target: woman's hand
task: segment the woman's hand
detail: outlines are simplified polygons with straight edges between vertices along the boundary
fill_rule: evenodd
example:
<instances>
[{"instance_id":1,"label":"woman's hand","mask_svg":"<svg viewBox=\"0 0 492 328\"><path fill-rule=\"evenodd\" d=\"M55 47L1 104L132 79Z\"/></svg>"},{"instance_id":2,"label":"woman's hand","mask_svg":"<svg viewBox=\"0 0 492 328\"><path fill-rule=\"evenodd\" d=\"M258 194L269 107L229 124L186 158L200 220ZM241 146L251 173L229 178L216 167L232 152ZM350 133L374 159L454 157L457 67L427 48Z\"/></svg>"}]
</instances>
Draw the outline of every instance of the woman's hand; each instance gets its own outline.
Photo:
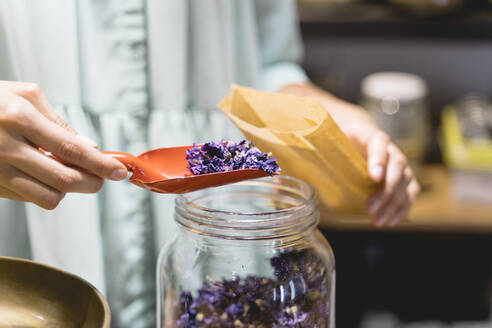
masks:
<instances>
[{"instance_id":1,"label":"woman's hand","mask_svg":"<svg viewBox=\"0 0 492 328\"><path fill-rule=\"evenodd\" d=\"M420 190L420 187L406 158L396 146L391 142L389 137L382 131L374 125L368 124L359 124L355 123L343 129L347 135L366 157L368 164L369 173L372 179L380 185L376 192L369 199L367 205L367 210L375 219L374 224L379 227L386 225L394 226L401 222L406 217Z\"/></svg>"},{"instance_id":2,"label":"woman's hand","mask_svg":"<svg viewBox=\"0 0 492 328\"><path fill-rule=\"evenodd\" d=\"M380 186L369 199L367 205L367 210L374 218L374 224L380 227L385 225L394 226L401 222L407 215L420 190L420 187L406 158L385 133L378 128L366 111L359 107L336 98L310 83L288 85L278 91L303 96L312 97L320 101L327 109L342 130L365 157L368 163L369 175Z\"/></svg>"},{"instance_id":3,"label":"woman's hand","mask_svg":"<svg viewBox=\"0 0 492 328\"><path fill-rule=\"evenodd\" d=\"M93 193L98 191L102 186L104 178L115 180L125 179L127 173L126 167L118 161L108 156L102 154L94 148L96 144L88 139L77 135L56 113L37 84L5 81L0 81L0 197L27 202L32 202L46 209L54 209L68 192ZM53 154L67 165L50 158L38 151L38 146Z\"/></svg>"}]
</instances>

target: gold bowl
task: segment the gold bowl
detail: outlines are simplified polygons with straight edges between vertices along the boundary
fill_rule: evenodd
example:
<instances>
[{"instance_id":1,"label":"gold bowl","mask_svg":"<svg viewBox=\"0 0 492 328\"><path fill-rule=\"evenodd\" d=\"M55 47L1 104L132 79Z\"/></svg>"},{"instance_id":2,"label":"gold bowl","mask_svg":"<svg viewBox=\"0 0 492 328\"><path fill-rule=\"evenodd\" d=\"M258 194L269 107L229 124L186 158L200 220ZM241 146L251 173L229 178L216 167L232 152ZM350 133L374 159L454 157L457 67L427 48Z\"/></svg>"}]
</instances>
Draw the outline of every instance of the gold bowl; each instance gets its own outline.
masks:
<instances>
[{"instance_id":1,"label":"gold bowl","mask_svg":"<svg viewBox=\"0 0 492 328\"><path fill-rule=\"evenodd\" d=\"M110 309L104 298L98 290L83 279L69 273L41 264L32 261L16 258L0 257L0 328L12 327L35 328L110 328Z\"/></svg>"}]
</instances>

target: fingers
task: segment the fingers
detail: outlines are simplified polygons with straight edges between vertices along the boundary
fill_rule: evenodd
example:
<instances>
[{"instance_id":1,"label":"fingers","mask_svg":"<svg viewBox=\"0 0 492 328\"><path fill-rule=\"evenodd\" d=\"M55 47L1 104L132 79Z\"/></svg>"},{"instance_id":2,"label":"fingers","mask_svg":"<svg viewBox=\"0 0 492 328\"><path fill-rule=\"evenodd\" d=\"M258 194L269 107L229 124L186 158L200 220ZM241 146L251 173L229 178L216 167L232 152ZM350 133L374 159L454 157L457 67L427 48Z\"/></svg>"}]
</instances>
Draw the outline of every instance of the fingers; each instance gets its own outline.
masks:
<instances>
[{"instance_id":1,"label":"fingers","mask_svg":"<svg viewBox=\"0 0 492 328\"><path fill-rule=\"evenodd\" d=\"M21 111L18 128L22 130L23 135L34 144L50 152L63 161L63 162L72 164L100 177L115 180L121 180L125 178L127 174L126 167L118 161L109 156L105 155L91 147L81 139L50 121L30 106L25 106Z\"/></svg>"},{"instance_id":2,"label":"fingers","mask_svg":"<svg viewBox=\"0 0 492 328\"><path fill-rule=\"evenodd\" d=\"M392 220L390 221L389 225L393 227L400 223L407 215L417 196L420 191L420 187L416 179L414 178L407 188L406 193L406 201L402 204L394 215Z\"/></svg>"},{"instance_id":3,"label":"fingers","mask_svg":"<svg viewBox=\"0 0 492 328\"><path fill-rule=\"evenodd\" d=\"M18 195L22 195L24 201L32 202L43 208L51 210L55 208L63 198L65 194L54 189L38 181L15 168L7 164L0 164L0 186L1 186Z\"/></svg>"},{"instance_id":4,"label":"fingers","mask_svg":"<svg viewBox=\"0 0 492 328\"><path fill-rule=\"evenodd\" d=\"M56 112L38 86L31 83L0 81L0 197L27 202L32 202L46 209L51 209L55 208L67 192L76 192L91 193L99 190L103 182L101 177L116 180L120 180L127 176L127 170L121 163L95 150L97 144L89 139L78 135ZM44 148L65 163L80 167L80 169L65 165L41 154L36 148Z\"/></svg>"},{"instance_id":5,"label":"fingers","mask_svg":"<svg viewBox=\"0 0 492 328\"><path fill-rule=\"evenodd\" d=\"M375 225L379 227L386 225L394 226L404 219L420 190L420 188L411 169L408 164L405 157L394 144L389 143L386 150L388 158L387 165L382 183L381 188L372 195L368 202L368 212L375 217Z\"/></svg>"},{"instance_id":6,"label":"fingers","mask_svg":"<svg viewBox=\"0 0 492 328\"><path fill-rule=\"evenodd\" d=\"M383 179L388 157L387 151L389 143L389 138L384 132L378 131L373 135L369 141L367 148L367 153L368 165L369 173L372 179L376 182L381 182Z\"/></svg>"},{"instance_id":7,"label":"fingers","mask_svg":"<svg viewBox=\"0 0 492 328\"><path fill-rule=\"evenodd\" d=\"M398 186L403 177L404 170L406 166L406 161L403 155L394 147L390 145L387 150L389 157L388 164L385 171L384 183L380 192L375 194L370 200L368 208L371 214L377 213L384 204L391 198Z\"/></svg>"},{"instance_id":8,"label":"fingers","mask_svg":"<svg viewBox=\"0 0 492 328\"><path fill-rule=\"evenodd\" d=\"M86 172L66 166L51 158L44 155L36 149L26 144L19 143L16 152L6 159L7 162L21 171L47 185L63 193L71 192L88 193L95 193L102 187L103 181L102 179Z\"/></svg>"},{"instance_id":9,"label":"fingers","mask_svg":"<svg viewBox=\"0 0 492 328\"><path fill-rule=\"evenodd\" d=\"M413 176L411 169L408 166L405 170L403 178L399 182L398 186L391 197L379 210L376 214L376 222L375 222L377 226L382 226L390 222L394 218L397 211L401 208L404 203L408 201L407 192L407 188L411 181Z\"/></svg>"}]
</instances>

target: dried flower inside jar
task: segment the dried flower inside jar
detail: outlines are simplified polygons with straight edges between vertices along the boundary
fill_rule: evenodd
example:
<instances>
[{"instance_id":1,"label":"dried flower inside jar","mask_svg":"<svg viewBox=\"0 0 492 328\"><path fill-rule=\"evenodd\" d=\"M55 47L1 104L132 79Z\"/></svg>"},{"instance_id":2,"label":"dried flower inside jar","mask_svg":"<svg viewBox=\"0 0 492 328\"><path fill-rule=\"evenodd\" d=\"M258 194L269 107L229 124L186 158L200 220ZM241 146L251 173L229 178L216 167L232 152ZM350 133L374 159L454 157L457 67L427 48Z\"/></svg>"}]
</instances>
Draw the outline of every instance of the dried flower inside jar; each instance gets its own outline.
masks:
<instances>
[{"instance_id":1,"label":"dried flower inside jar","mask_svg":"<svg viewBox=\"0 0 492 328\"><path fill-rule=\"evenodd\" d=\"M274 270L274 278L251 276L230 280L225 279L221 281L210 283L205 281L194 297L190 291L182 291L179 301L175 304L176 328L197 328L201 327L216 328L278 328L282 327L311 328L319 328L328 327L328 320L330 309L330 290L329 276L323 263L311 250L285 252L271 259L271 264Z\"/></svg>"}]
</instances>

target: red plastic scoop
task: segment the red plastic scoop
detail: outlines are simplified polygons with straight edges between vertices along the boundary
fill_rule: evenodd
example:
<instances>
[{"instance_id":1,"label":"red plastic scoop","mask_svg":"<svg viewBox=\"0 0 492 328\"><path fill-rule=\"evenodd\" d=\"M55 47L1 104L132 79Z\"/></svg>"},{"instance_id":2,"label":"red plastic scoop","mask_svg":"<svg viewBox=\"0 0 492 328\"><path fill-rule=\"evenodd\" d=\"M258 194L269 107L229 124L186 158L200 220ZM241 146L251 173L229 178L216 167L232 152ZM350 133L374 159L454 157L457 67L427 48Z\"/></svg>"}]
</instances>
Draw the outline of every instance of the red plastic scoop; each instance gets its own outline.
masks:
<instances>
[{"instance_id":1,"label":"red plastic scoop","mask_svg":"<svg viewBox=\"0 0 492 328\"><path fill-rule=\"evenodd\" d=\"M187 169L188 163L186 157L186 150L194 146L183 146L178 147L160 148L148 151L137 156L121 152L112 152L104 151L103 153L110 155L121 162L133 173L129 181L137 186L157 192L162 193L185 193L205 188L218 186L250 179L258 178L268 176L268 173L258 169L245 169L199 175L195 175Z\"/></svg>"}]
</instances>

